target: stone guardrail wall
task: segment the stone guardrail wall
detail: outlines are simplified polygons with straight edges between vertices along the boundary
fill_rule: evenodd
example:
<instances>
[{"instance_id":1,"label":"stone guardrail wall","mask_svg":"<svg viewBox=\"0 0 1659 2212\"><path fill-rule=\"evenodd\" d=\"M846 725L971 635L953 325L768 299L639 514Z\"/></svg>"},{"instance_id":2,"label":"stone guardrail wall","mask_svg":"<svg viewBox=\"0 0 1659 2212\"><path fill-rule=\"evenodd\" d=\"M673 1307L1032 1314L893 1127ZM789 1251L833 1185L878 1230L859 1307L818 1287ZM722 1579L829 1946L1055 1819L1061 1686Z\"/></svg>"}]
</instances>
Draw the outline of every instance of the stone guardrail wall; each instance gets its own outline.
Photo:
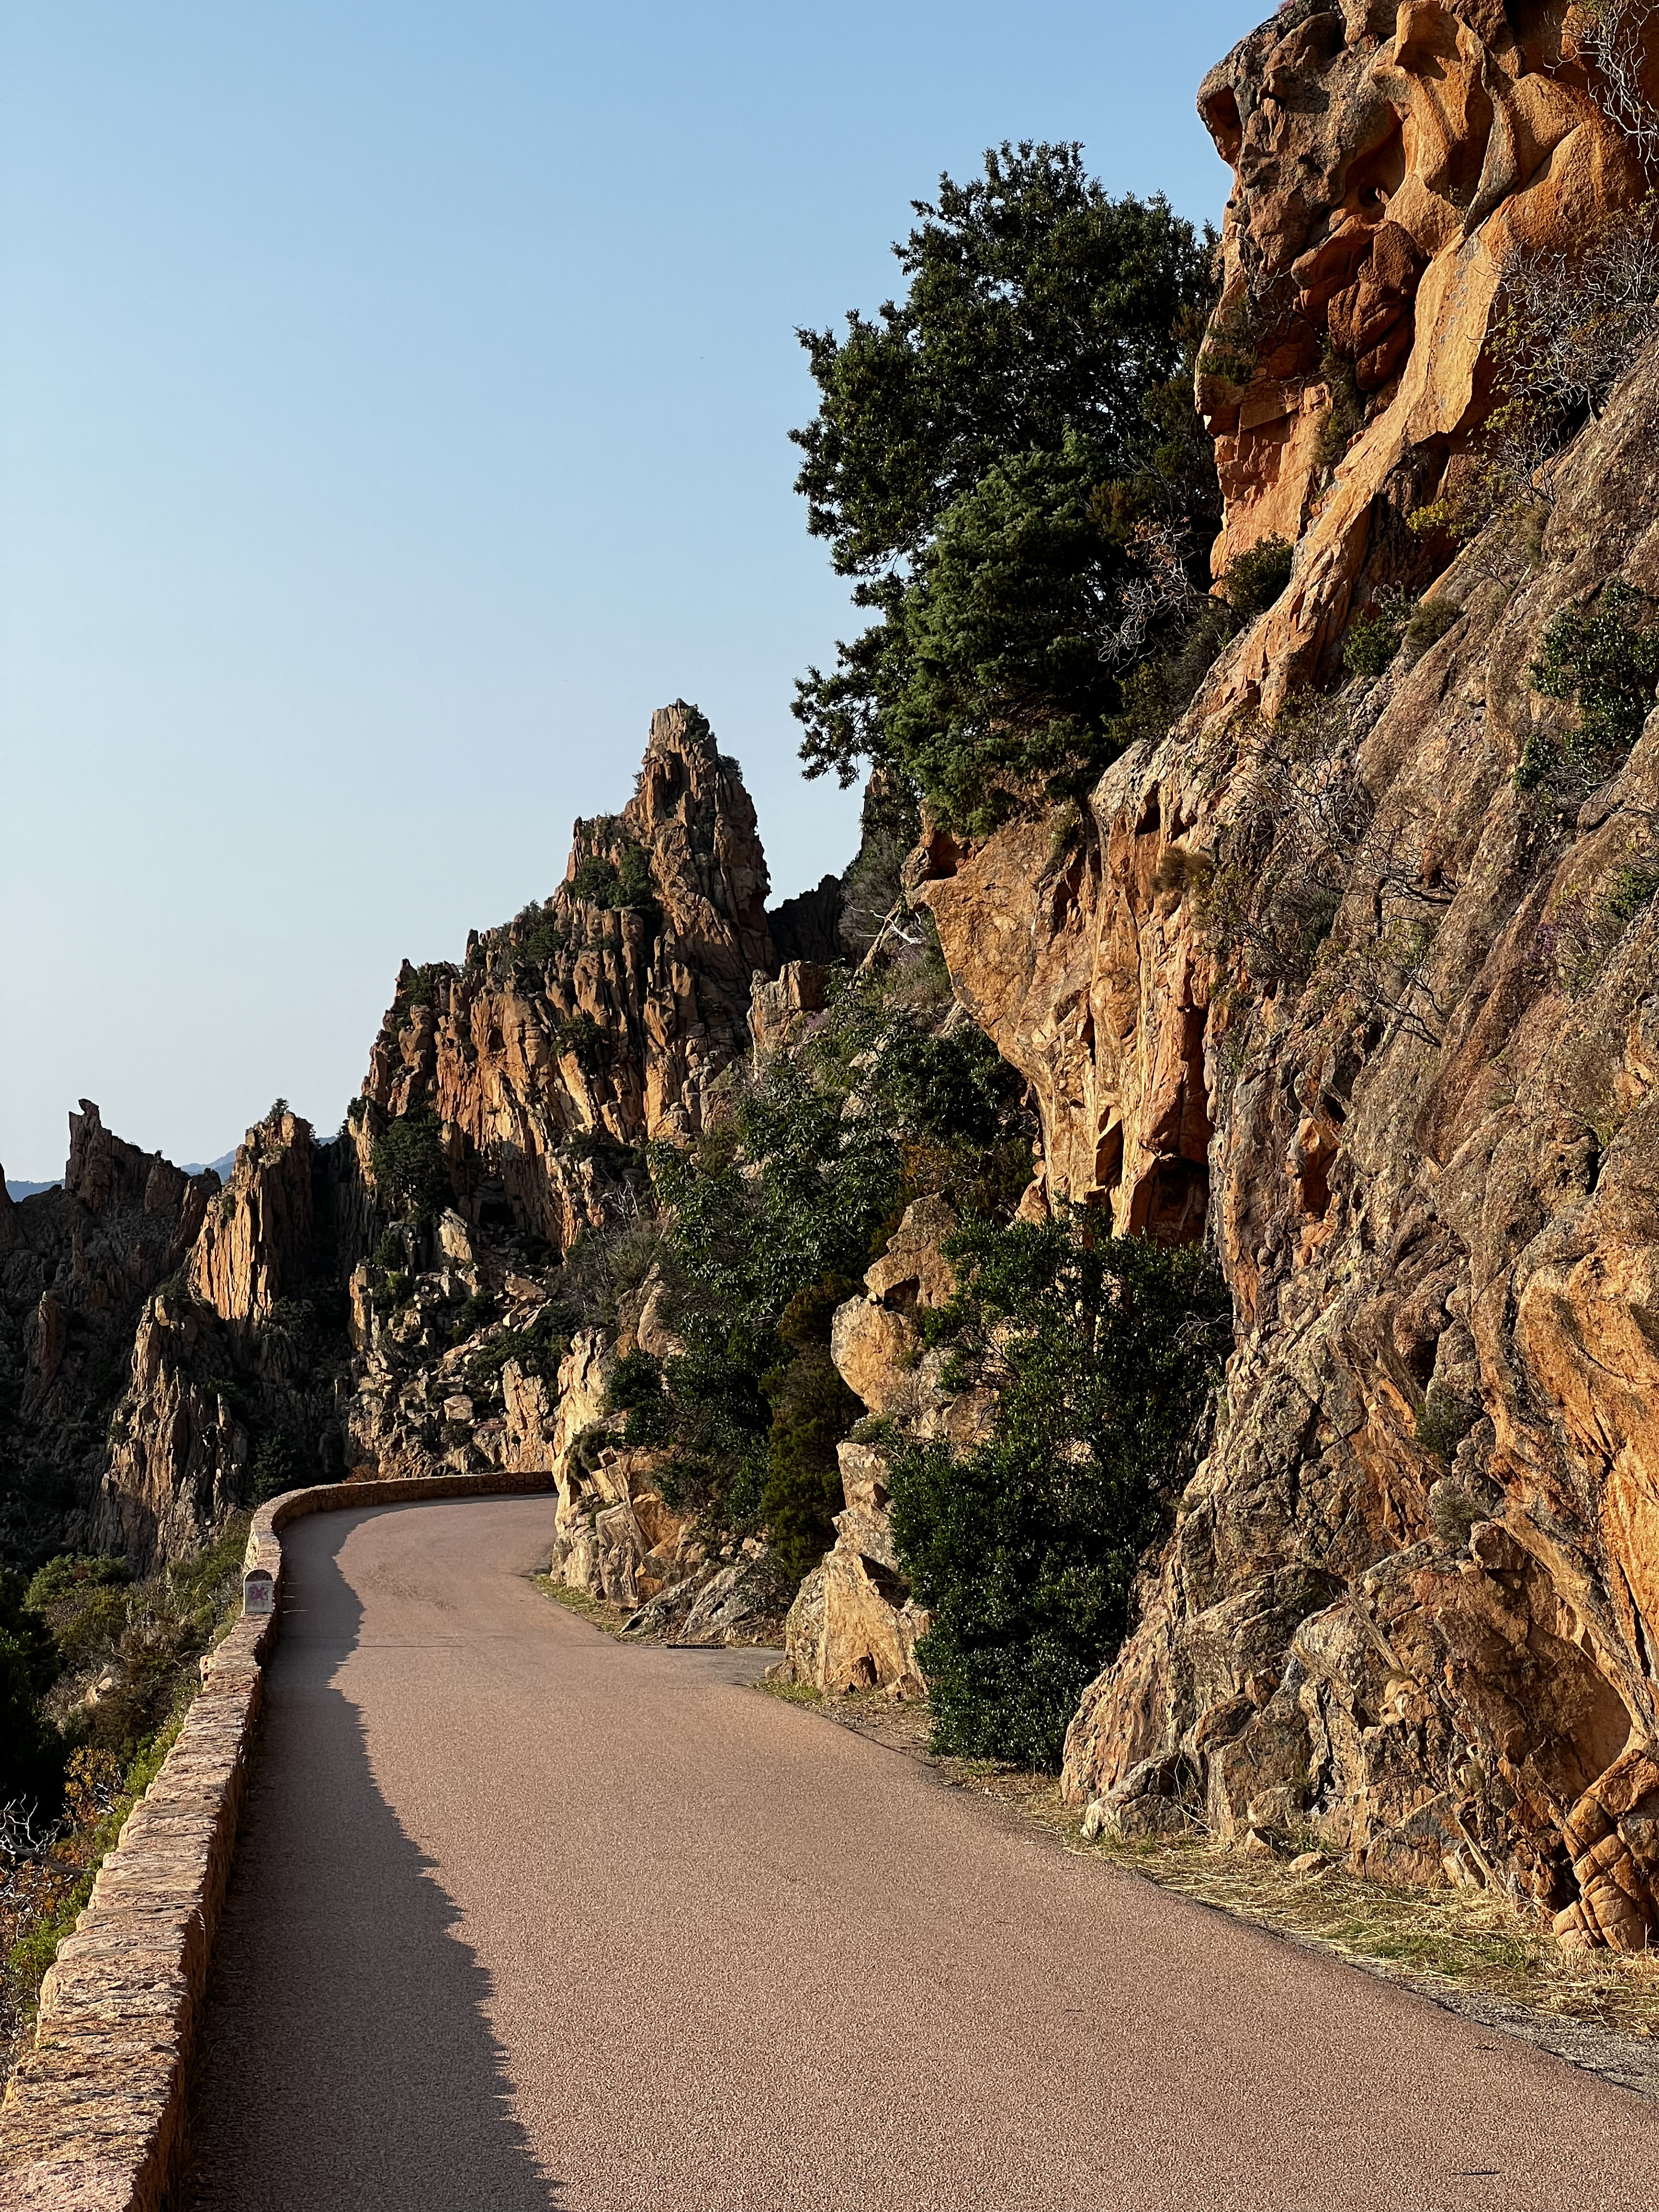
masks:
<instances>
[{"instance_id":1,"label":"stone guardrail wall","mask_svg":"<svg viewBox=\"0 0 1659 2212\"><path fill-rule=\"evenodd\" d=\"M272 1576L277 1610L264 1617L243 1617L202 1663L202 1684L176 1742L98 1872L89 1900L44 1981L35 2040L19 2059L0 2112L0 2212L160 2212L181 2148L189 2068L208 1986L212 1947L225 1894L263 1692L263 1668L279 1627L283 1528L313 1513L404 1502L547 1492L550 1474L491 1472L480 1474L350 1481L290 1492L258 1510L249 1534L244 1578L260 1569Z\"/></svg>"}]
</instances>

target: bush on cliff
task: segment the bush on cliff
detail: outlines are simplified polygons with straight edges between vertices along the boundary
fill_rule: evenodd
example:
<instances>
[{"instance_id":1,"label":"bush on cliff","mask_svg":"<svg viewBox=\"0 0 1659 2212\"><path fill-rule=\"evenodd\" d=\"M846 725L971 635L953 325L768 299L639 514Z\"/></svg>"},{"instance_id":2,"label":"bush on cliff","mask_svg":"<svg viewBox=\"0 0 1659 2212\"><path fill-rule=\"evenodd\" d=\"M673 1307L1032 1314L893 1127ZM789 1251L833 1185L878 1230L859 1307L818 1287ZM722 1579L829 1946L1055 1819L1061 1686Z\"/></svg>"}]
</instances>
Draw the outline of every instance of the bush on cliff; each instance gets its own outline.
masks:
<instances>
[{"instance_id":1,"label":"bush on cliff","mask_svg":"<svg viewBox=\"0 0 1659 2212\"><path fill-rule=\"evenodd\" d=\"M688 1151L654 1147L651 1169L664 1214L659 1255L680 1350L663 1363L664 1402L647 1416L675 1452L664 1486L729 1528L767 1527L793 1572L802 1572L831 1541L830 1516L840 1504L835 1449L860 1412L828 1358L830 1321L916 1195L944 1188L1006 1212L1030 1173L1030 1130L1018 1078L977 1030L931 1037L875 986L848 984L802 1048L773 1057L738 1099L732 1115Z\"/></svg>"},{"instance_id":2,"label":"bush on cliff","mask_svg":"<svg viewBox=\"0 0 1659 2212\"><path fill-rule=\"evenodd\" d=\"M49 1629L38 1609L28 1605L21 1577L0 1570L0 1808L16 1802L48 1815L55 1813L61 1789L65 1747L58 1732L40 1713L39 1700L62 1668Z\"/></svg>"},{"instance_id":3,"label":"bush on cliff","mask_svg":"<svg viewBox=\"0 0 1659 2212\"><path fill-rule=\"evenodd\" d=\"M1212 291L1212 234L1198 234L1161 200L1112 199L1084 170L1078 146L1020 144L987 154L984 175L962 185L942 177L937 204L915 203L920 223L895 250L908 289L872 319L853 312L846 330L800 332L822 398L814 422L792 434L805 456L796 485L809 501L809 525L877 622L796 686L806 773L854 781L861 760L896 772L946 817L978 824L1098 770L1115 746L1108 720L1120 702L1115 678L1163 642L1159 623L1126 622L1133 586L1146 586L1139 546L1148 521L1188 525L1188 585L1200 582L1219 514L1212 454L1192 404L1192 366Z\"/></svg>"},{"instance_id":4,"label":"bush on cliff","mask_svg":"<svg viewBox=\"0 0 1659 2212\"><path fill-rule=\"evenodd\" d=\"M453 1192L438 1121L429 1107L418 1106L391 1121L372 1145L371 1161L377 1198L396 1217L427 1223L451 1202Z\"/></svg>"},{"instance_id":5,"label":"bush on cliff","mask_svg":"<svg viewBox=\"0 0 1659 2212\"><path fill-rule=\"evenodd\" d=\"M1650 602L1617 578L1605 586L1594 609L1565 608L1548 624L1528 674L1534 688L1545 697L1578 704L1577 727L1559 738L1535 731L1529 739L1516 778L1522 789L1534 787L1553 775L1576 792L1589 789L1607 776L1634 743L1654 705L1659 672L1659 627L1638 627Z\"/></svg>"},{"instance_id":6,"label":"bush on cliff","mask_svg":"<svg viewBox=\"0 0 1659 2212\"><path fill-rule=\"evenodd\" d=\"M896 1546L916 1598L934 1612L934 1626L919 1650L931 1686L935 1747L951 1753L1055 1766L1081 1690L1115 1652L1128 1626L1133 1577L1170 1499L1189 1471L1196 1436L1229 1340L1229 1303L1218 1273L1203 1251L1098 1234L1087 1216L1037 1224L970 1220L946 1246L963 1285L950 1304L927 1319L931 1340L951 1346L945 1379L954 1389L988 1384L1000 1393L990 1440L971 1449L911 1442L896 1453L888 1468Z\"/></svg>"},{"instance_id":7,"label":"bush on cliff","mask_svg":"<svg viewBox=\"0 0 1659 2212\"><path fill-rule=\"evenodd\" d=\"M629 840L623 844L619 862L597 854L586 856L578 865L569 886L575 897L610 909L645 908L654 904L654 888L647 854L638 843Z\"/></svg>"}]
</instances>

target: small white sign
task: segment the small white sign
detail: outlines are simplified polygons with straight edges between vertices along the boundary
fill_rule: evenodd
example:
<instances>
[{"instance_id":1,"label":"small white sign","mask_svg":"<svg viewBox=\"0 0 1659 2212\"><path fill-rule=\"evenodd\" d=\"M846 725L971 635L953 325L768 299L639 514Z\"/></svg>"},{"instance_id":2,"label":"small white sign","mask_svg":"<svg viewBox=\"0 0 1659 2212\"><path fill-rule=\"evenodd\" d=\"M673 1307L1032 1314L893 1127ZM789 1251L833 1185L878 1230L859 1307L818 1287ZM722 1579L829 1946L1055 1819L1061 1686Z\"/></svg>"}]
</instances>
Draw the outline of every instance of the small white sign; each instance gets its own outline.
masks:
<instances>
[{"instance_id":1,"label":"small white sign","mask_svg":"<svg viewBox=\"0 0 1659 2212\"><path fill-rule=\"evenodd\" d=\"M244 1617L269 1616L274 1613L275 1578L269 1570L256 1568L244 1575Z\"/></svg>"}]
</instances>

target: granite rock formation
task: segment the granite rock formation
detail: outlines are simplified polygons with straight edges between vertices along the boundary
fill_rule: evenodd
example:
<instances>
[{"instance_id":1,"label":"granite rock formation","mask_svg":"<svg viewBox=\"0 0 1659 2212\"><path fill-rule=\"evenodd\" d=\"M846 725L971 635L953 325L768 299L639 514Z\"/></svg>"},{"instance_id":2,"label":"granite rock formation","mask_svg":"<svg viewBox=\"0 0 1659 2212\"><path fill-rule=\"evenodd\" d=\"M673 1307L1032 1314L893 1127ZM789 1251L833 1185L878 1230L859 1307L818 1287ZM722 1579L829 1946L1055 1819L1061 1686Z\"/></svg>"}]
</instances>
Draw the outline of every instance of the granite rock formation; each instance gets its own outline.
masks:
<instances>
[{"instance_id":1,"label":"granite rock formation","mask_svg":"<svg viewBox=\"0 0 1659 2212\"><path fill-rule=\"evenodd\" d=\"M511 1219L562 1250L604 1216L606 1163L649 1141L695 1136L724 1073L747 1047L751 976L777 970L765 906L769 878L751 804L735 763L720 754L705 718L683 701L654 714L636 793L619 815L576 823L567 878L550 899L501 929L471 938L462 965L404 973L371 1058L360 1133L364 1158L384 1121L425 1105L442 1121L462 1212L472 1222Z\"/></svg>"},{"instance_id":2,"label":"granite rock formation","mask_svg":"<svg viewBox=\"0 0 1659 2212\"><path fill-rule=\"evenodd\" d=\"M179 1271L219 1185L212 1171L193 1180L157 1154L147 1154L105 1129L97 1105L84 1100L70 1119L70 1144L64 1185L0 1207L0 1408L5 1415L0 1466L0 1543L21 1559L87 1543L103 1460L105 1425L124 1388L138 1312L155 1286Z\"/></svg>"},{"instance_id":3,"label":"granite rock formation","mask_svg":"<svg viewBox=\"0 0 1659 2212\"><path fill-rule=\"evenodd\" d=\"M1563 762L1576 711L1539 696L1528 676L1550 621L1618 580L1659 599L1659 480L1650 355L1563 456L1535 557L1500 523L1466 548L1435 586L1457 619L1421 657L1323 700L1295 695L1388 562L1403 510L1431 494L1480 408L1480 352L1503 239L1583 224L1636 188L1630 165L1565 65L1550 74L1540 10L1416 6L1281 15L1206 82L1204 106L1239 164L1229 270L1293 276L1307 316L1337 306L1338 337L1369 329L1373 420L1316 515L1294 483L1309 361L1273 361L1294 404L1272 474L1266 424L1212 390L1235 547L1274 527L1301 538L1286 599L1231 647L1185 723L1109 770L1077 826L1018 825L975 847L935 832L913 864L963 999L1033 1085L1045 1139L1038 1203L1075 1202L1170 1242L1212 1237L1233 1291L1238 1336L1212 1446L1146 1577L1139 1630L1087 1694L1067 1741L1065 1789L1126 1833L1312 1834L1357 1869L1397 1880L1504 1886L1554 1915L1565 1940L1637 1948L1659 1934L1659 1547L1655 1287L1659 1256L1659 1125L1654 1121L1659 715L1602 778L1516 773L1525 759ZM1387 325L1373 297L1383 208L1421 248L1414 316ZM1273 885L1308 893L1288 935L1264 910Z\"/></svg>"},{"instance_id":4,"label":"granite rock formation","mask_svg":"<svg viewBox=\"0 0 1659 2212\"><path fill-rule=\"evenodd\" d=\"M193 1551L261 1486L279 1488L339 1472L342 1456L336 1405L348 1357L337 1292L334 1148L316 1146L308 1123L279 1104L239 1147L229 1182L209 1199L185 1269L146 1301L138 1319L125 1390L112 1414L91 1531L94 1549L124 1552L143 1567Z\"/></svg>"},{"instance_id":5,"label":"granite rock formation","mask_svg":"<svg viewBox=\"0 0 1659 2212\"><path fill-rule=\"evenodd\" d=\"M831 1694L878 1687L901 1698L925 1695L927 1680L915 1649L931 1625L931 1615L911 1597L896 1555L887 1498L885 1462L899 1438L971 1444L982 1437L990 1405L981 1392L951 1393L944 1386L945 1352L926 1346L921 1317L948 1303L957 1283L942 1247L958 1221L947 1199L937 1194L911 1203L883 1253L866 1271L865 1293L840 1305L834 1316L831 1352L843 1381L862 1400L872 1419L837 1448L845 1507L836 1517L836 1541L822 1563L805 1577L787 1617L785 1656L777 1675Z\"/></svg>"},{"instance_id":6,"label":"granite rock formation","mask_svg":"<svg viewBox=\"0 0 1659 2212\"><path fill-rule=\"evenodd\" d=\"M1199 366L1198 402L1215 439L1226 518L1213 554L1217 571L1263 538L1278 536L1297 548L1291 586L1227 671L1231 696L1277 701L1295 684L1330 674L1346 622L1390 585L1421 586L1434 558L1404 528L1408 512L1436 499L1461 469L1492 404L1487 337L1503 270L1516 253L1572 250L1608 214L1642 198L1647 181L1632 142L1606 118L1574 37L1579 12L1542 0L1345 0L1344 5L1298 3L1248 36L1202 82L1199 109L1236 181L1224 220L1224 291ZM1333 421L1350 374L1352 419ZM1659 92L1659 46L1650 55L1650 93Z\"/></svg>"}]
</instances>

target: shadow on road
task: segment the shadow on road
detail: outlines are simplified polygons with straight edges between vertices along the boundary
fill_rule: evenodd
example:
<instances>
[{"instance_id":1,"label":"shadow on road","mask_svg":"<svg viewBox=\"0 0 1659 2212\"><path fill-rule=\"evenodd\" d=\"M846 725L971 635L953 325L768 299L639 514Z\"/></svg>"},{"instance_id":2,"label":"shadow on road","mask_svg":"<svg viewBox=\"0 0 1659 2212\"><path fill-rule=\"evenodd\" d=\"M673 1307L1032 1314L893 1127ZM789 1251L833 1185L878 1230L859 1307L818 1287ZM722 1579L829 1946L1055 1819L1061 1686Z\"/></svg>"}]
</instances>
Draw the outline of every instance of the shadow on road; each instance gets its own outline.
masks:
<instances>
[{"instance_id":1,"label":"shadow on road","mask_svg":"<svg viewBox=\"0 0 1659 2212\"><path fill-rule=\"evenodd\" d=\"M492 1978L454 1930L459 1911L376 1788L356 1711L331 1681L356 1644L362 1610L336 1557L362 1516L333 1516L295 1533L283 1634L271 1667L262 1744L221 1932L191 2121L191 2155L173 2212L556 2212L564 2199L539 2166L512 2108L512 2084L484 2009Z\"/></svg>"}]
</instances>

